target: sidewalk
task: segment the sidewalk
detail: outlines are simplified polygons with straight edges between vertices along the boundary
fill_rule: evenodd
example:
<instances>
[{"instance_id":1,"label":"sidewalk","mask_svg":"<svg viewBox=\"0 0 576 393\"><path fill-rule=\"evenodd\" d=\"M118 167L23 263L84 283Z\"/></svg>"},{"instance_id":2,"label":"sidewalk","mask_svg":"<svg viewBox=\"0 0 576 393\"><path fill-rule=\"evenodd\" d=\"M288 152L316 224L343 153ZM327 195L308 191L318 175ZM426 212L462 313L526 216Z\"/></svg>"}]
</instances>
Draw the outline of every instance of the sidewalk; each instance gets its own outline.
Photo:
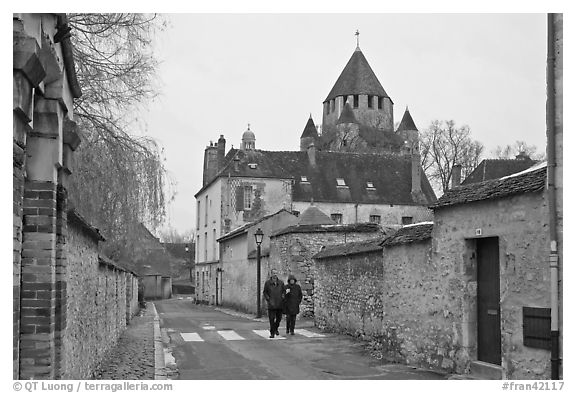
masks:
<instances>
[{"instance_id":1,"label":"sidewalk","mask_svg":"<svg viewBox=\"0 0 576 393\"><path fill-rule=\"evenodd\" d=\"M127 328L122 334L117 344L106 357L94 373L93 379L110 380L153 380L155 373L154 340L154 309L151 307L152 303L148 303L147 308L143 310L136 316L131 321Z\"/></svg>"}]
</instances>

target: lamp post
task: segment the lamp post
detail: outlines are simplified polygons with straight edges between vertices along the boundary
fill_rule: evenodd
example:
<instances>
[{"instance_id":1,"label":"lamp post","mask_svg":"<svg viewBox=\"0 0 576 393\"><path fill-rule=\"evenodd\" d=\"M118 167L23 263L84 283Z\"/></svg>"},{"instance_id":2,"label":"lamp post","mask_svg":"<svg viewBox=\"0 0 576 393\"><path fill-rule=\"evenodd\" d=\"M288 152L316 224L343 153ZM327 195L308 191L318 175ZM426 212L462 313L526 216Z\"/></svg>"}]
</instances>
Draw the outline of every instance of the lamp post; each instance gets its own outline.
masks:
<instances>
[{"instance_id":1,"label":"lamp post","mask_svg":"<svg viewBox=\"0 0 576 393\"><path fill-rule=\"evenodd\" d=\"M186 244L185 249L186 254L187 252L188 258L188 263L189 273L191 284L193 284L192 267L191 249L190 249L188 244Z\"/></svg>"},{"instance_id":2,"label":"lamp post","mask_svg":"<svg viewBox=\"0 0 576 393\"><path fill-rule=\"evenodd\" d=\"M262 232L261 228L258 228L254 235L257 246L257 318L262 318L261 307L261 288L260 290L261 282L261 244L263 240L264 233Z\"/></svg>"}]
</instances>

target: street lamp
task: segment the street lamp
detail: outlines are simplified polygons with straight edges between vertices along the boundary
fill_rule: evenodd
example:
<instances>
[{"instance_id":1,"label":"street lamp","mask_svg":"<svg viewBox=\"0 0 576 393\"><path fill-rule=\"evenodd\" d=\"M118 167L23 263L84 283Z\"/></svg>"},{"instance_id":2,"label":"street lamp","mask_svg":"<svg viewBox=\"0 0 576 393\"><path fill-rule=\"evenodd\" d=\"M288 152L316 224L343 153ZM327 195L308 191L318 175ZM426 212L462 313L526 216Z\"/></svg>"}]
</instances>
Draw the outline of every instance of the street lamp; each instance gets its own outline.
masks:
<instances>
[{"instance_id":1,"label":"street lamp","mask_svg":"<svg viewBox=\"0 0 576 393\"><path fill-rule=\"evenodd\" d=\"M260 228L258 228L254 235L257 246L257 318L262 318L261 307L261 303L260 305L261 299L260 289L261 281L261 244L263 240L264 234Z\"/></svg>"},{"instance_id":2,"label":"street lamp","mask_svg":"<svg viewBox=\"0 0 576 393\"><path fill-rule=\"evenodd\" d=\"M191 284L195 284L193 283L192 268L192 258L191 249L190 249L188 244L186 244L185 249L186 254L187 252L188 258L188 265L190 278Z\"/></svg>"}]
</instances>

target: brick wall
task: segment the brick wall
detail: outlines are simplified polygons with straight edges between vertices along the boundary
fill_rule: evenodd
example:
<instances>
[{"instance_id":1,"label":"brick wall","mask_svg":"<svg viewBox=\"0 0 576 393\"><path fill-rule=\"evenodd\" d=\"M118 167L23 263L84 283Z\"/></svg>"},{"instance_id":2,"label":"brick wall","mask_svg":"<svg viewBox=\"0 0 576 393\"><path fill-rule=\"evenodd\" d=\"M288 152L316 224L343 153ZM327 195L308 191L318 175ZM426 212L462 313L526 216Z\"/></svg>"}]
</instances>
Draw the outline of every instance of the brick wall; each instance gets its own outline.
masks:
<instances>
[{"instance_id":1,"label":"brick wall","mask_svg":"<svg viewBox=\"0 0 576 393\"><path fill-rule=\"evenodd\" d=\"M380 335L382 328L382 251L373 251L349 256L340 256L315 260L315 268L316 276L314 292L314 317L315 323L318 327L367 339L371 339Z\"/></svg>"},{"instance_id":2,"label":"brick wall","mask_svg":"<svg viewBox=\"0 0 576 393\"><path fill-rule=\"evenodd\" d=\"M291 274L295 275L303 291L303 298L300 309L301 311L301 316L312 316L314 313L314 286L316 274L314 270L312 256L321 250L322 246L371 239L382 235L380 231L368 232L323 232L293 233L285 233L271 238L270 255L269 268L273 268L277 269L280 277L284 278Z\"/></svg>"}]
</instances>

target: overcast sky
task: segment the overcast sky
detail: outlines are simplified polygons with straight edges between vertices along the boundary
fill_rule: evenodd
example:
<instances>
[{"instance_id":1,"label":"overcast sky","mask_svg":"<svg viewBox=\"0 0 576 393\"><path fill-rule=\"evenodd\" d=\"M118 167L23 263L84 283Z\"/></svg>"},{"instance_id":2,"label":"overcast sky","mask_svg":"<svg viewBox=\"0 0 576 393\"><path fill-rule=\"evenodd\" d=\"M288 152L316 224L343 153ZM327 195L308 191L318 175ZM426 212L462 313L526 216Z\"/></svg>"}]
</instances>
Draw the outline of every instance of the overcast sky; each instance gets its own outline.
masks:
<instances>
[{"instance_id":1,"label":"overcast sky","mask_svg":"<svg viewBox=\"0 0 576 393\"><path fill-rule=\"evenodd\" d=\"M433 120L454 120L457 125L470 125L472 137L485 144L485 157L489 157L497 146L521 140L545 150L545 124L546 16L541 14L181 14L169 14L170 28L158 37L157 50L162 63L159 72L163 93L144 116L150 134L163 145L168 173L177 183L175 200L169 207L167 224L181 232L193 228L195 220L195 193L201 188L204 147L221 134L225 136L228 148L239 147L242 134L249 123L256 136L256 148L266 150L298 150L300 136L311 112L316 125L321 123L322 103L356 47L355 30L360 30L360 47L384 88L393 101L395 122L399 121L407 105L420 131L426 129Z\"/></svg>"}]
</instances>

